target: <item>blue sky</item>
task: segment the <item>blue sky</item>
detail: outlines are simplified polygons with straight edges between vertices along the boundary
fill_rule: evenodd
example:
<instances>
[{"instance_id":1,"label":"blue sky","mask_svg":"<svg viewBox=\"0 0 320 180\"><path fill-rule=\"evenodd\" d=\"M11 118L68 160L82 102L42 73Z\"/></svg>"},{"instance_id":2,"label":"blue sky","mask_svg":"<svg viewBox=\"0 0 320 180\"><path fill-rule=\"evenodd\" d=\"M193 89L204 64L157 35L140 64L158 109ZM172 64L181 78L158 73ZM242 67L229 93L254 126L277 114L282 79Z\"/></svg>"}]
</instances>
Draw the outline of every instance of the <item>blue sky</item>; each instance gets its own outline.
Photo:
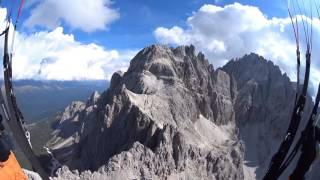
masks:
<instances>
[{"instance_id":1,"label":"blue sky","mask_svg":"<svg viewBox=\"0 0 320 180\"><path fill-rule=\"evenodd\" d=\"M96 38L98 42L108 47L117 48L141 48L149 44L156 43L156 41L153 35L153 31L160 26L170 27L176 25L184 27L185 25L185 21L192 13L200 8L204 4L214 4L223 5L233 3L233 1L228 1L216 3L214 0L163 0L159 1L155 0L136 0L132 1L128 0L117 0L113 6L119 9L121 16L119 20L112 24L109 31L95 33L91 35L79 33L79 38L83 38L85 40L92 40L92 38ZM261 9L271 16L278 15L280 16L287 15L287 12L281 7L279 2L275 3L262 3L267 1L258 0L256 1L243 1L244 4L258 5Z\"/></svg>"},{"instance_id":2,"label":"blue sky","mask_svg":"<svg viewBox=\"0 0 320 180\"><path fill-rule=\"evenodd\" d=\"M225 0L174 0L163 0L159 1L155 0L114 0L111 7L117 10L120 14L120 18L109 26L107 30L103 30L87 33L78 29L74 29L62 22L65 33L70 33L74 34L76 39L81 42L86 43L94 42L108 48L123 49L142 48L147 45L157 42L152 32L159 26L170 27L176 25L183 27L185 26L185 20L195 11L205 4L214 4L222 6L233 3L237 1ZM272 17L276 16L281 17L287 16L286 5L286 1L272 0L265 1L261 0L245 0L236 2L246 5L258 6L265 15ZM23 23L30 15L31 11L38 3L30 3L26 0L26 5L23 10L22 21ZM44 29L37 27L31 30L21 25L19 30L29 33L35 32ZM3 1L6 7L11 7L14 1L17 10L17 0L12 1Z\"/></svg>"},{"instance_id":3,"label":"blue sky","mask_svg":"<svg viewBox=\"0 0 320 180\"><path fill-rule=\"evenodd\" d=\"M14 79L65 80L103 79L109 79L116 70L126 71L130 61L139 50L154 43L167 44L174 46L194 44L197 50L203 52L215 68L222 66L230 59L241 57L248 53L255 52L272 61L279 66L282 71L288 74L293 81L296 75L295 68L295 50L296 46L291 23L287 11L287 0L245 0L241 1L219 0L133 0L27 0L16 36L13 69ZM320 48L319 38L320 30L320 23L319 19L313 19L314 43L314 49ZM320 80L320 62L315 60L313 64L311 83L315 86ZM10 2L15 2L19 0L3 0L4 3L0 9L0 19L3 25L7 7L11 7ZM298 17L301 36L300 46L303 52L305 46L302 30L302 18L310 28L311 19ZM313 55L314 59L320 59L319 51L314 51ZM290 0L302 4L303 0ZM315 2L312 0L307 0L307 2Z\"/></svg>"},{"instance_id":4,"label":"blue sky","mask_svg":"<svg viewBox=\"0 0 320 180\"><path fill-rule=\"evenodd\" d=\"M108 47L117 48L141 48L149 44L156 43L156 41L153 35L153 31L160 26L170 27L176 25L185 26L185 21L192 13L200 8L204 4L214 4L223 5L232 3L235 1L224 1L217 3L212 0L175 0L174 2L171 0L163 0L159 1L155 0L136 0L132 1L128 0L115 1L114 7L119 9L121 16L119 20L112 24L109 31L100 32L89 35L80 32L78 37L85 41L89 41L93 39L102 44ZM286 16L287 14L285 7L282 7L283 3L274 0L275 4L269 1L255 0L257 1L250 0L245 1L240 1L241 3L254 5L260 7L266 15L275 16Z\"/></svg>"}]
</instances>

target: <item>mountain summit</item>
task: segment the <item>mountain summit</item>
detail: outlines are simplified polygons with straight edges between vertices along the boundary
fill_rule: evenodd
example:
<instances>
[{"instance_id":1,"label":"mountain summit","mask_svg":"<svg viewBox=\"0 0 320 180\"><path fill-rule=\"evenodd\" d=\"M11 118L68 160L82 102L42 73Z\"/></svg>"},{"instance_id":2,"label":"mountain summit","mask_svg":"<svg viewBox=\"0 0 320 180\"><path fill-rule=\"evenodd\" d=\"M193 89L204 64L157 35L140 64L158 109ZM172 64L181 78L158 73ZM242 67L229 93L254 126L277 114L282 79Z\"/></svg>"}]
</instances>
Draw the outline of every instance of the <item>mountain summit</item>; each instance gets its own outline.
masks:
<instances>
[{"instance_id":1,"label":"mountain summit","mask_svg":"<svg viewBox=\"0 0 320 180\"><path fill-rule=\"evenodd\" d=\"M288 77L281 73L280 69L271 62L255 54L247 55L240 59L230 61L223 67L215 70L202 53L196 53L194 46L183 46L172 48L160 45L153 45L142 50L133 58L127 71L114 73L111 80L110 88L100 95L96 93L85 103L76 101L66 108L48 144L57 159L69 168L64 167L57 172L58 179L74 179L78 177L82 179L235 179L250 179L261 178L286 129L291 112L294 99L295 91ZM86 170L96 171L92 173ZM72 171L68 169L81 171Z\"/></svg>"}]
</instances>

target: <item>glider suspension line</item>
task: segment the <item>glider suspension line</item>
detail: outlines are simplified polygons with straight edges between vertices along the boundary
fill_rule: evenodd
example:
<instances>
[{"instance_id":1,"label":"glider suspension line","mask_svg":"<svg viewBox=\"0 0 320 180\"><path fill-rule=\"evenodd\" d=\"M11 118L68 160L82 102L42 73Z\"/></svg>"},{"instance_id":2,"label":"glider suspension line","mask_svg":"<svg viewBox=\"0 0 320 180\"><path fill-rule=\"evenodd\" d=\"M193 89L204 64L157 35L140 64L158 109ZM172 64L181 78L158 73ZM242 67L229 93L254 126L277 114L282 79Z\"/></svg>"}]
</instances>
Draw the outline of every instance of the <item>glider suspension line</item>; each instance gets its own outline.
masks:
<instances>
[{"instance_id":1,"label":"glider suspension line","mask_svg":"<svg viewBox=\"0 0 320 180\"><path fill-rule=\"evenodd\" d=\"M5 29L0 35L4 35L4 44L3 61L4 81L5 91L0 93L0 98L1 108L3 113L7 120L7 122L14 137L19 146L29 161L32 166L34 171L35 171L45 180L49 179L48 176L42 167L39 161L35 155L32 149L30 141L30 134L25 127L25 123L24 118L17 104L16 99L13 88L12 81L12 53L15 35L14 35L21 15L24 2L24 0L20 0L20 4L15 21L12 39L11 47L11 51L9 53L8 47L9 35L11 23L12 7L7 18L7 24ZM14 5L11 6L14 7Z\"/></svg>"},{"instance_id":2,"label":"glider suspension line","mask_svg":"<svg viewBox=\"0 0 320 180\"><path fill-rule=\"evenodd\" d=\"M310 2L310 18L302 14L307 14L305 3L306 2L302 1L302 9L298 0L292 3L294 14L293 16L288 3L288 10L295 37L297 49L296 51L297 61L297 87L296 98L293 111L291 117L290 123L285 136L278 150L272 158L266 174L263 179L266 180L271 180L278 179L280 176L293 160L299 150L301 150L301 154L296 167L290 177L291 180L298 179L304 179L304 177L315 158L316 150L315 148L316 142L320 140L320 130L316 128L315 123L318 112L320 97L320 83L318 90L313 109L306 126L302 132L300 137L289 155L288 153L293 142L296 134L299 127L305 106L309 80L311 59L313 28L313 9ZM303 27L306 44L306 65L304 81L301 93L299 93L300 56L299 35L299 22L301 22ZM319 17L319 8L315 3L317 12ZM300 15L298 17L295 5L299 11Z\"/></svg>"}]
</instances>

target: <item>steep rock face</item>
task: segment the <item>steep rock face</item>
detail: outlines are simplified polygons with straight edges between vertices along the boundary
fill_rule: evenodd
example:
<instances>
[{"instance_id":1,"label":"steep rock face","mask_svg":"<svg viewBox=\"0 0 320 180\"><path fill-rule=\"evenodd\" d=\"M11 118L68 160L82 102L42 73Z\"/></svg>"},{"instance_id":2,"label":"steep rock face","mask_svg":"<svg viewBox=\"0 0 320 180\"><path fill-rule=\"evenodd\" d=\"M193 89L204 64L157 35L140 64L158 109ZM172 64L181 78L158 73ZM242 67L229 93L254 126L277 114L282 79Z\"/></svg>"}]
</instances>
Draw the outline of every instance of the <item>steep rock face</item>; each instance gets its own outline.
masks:
<instances>
[{"instance_id":1,"label":"steep rock face","mask_svg":"<svg viewBox=\"0 0 320 180\"><path fill-rule=\"evenodd\" d=\"M279 67L274 65L271 61L267 61L262 57L255 54L251 54L237 60L232 60L225 65L222 69L237 81L238 94L234 104L235 114L235 119L237 126L239 129L239 138L244 142L245 150L245 155L246 166L254 169L254 175L260 180L265 173L270 162L272 155L277 151L279 146L285 135L291 116L295 95L295 89L293 88L293 84L287 76L280 71ZM305 117L309 116L312 105L310 97L305 110ZM281 178L287 179L288 175L292 170L292 165L284 174ZM304 123L302 122L300 127L304 127ZM300 132L298 132L296 136L300 136Z\"/></svg>"},{"instance_id":2,"label":"steep rock face","mask_svg":"<svg viewBox=\"0 0 320 180\"><path fill-rule=\"evenodd\" d=\"M154 45L141 50L131 62L127 72L117 72L112 76L110 88L100 96L94 94L86 104L71 105L66 111L64 116L59 123L49 145L58 159L70 167L64 167L57 172L57 179L208 179L260 179L265 172L271 157L278 147L283 137L288 125L295 95L295 91L288 77L281 73L280 69L271 62L255 54L247 55L240 59L230 61L222 68L214 70L202 53L196 54L193 46L185 46L174 48ZM60 136L70 128L65 128L66 122L73 122L73 132L65 136ZM311 103L308 103L306 112L310 111ZM312 173L313 179L317 179L317 173Z\"/></svg>"},{"instance_id":3,"label":"steep rock face","mask_svg":"<svg viewBox=\"0 0 320 180\"><path fill-rule=\"evenodd\" d=\"M78 112L83 116L78 124L78 129L71 137L77 136L71 144L68 136L63 138L56 134L50 142L50 147L59 160L59 153L67 154L62 159L71 169L88 170L99 170L96 178L105 173L111 179L125 177L132 179L149 178L164 179L168 178L175 179L179 177L185 179L193 179L198 176L207 179L243 179L243 171L242 164L243 156L241 143L236 138L233 106L236 95L236 88L234 80L225 72L221 70L214 71L202 53L196 54L193 46L187 46L175 48L169 48L164 46L154 45L140 51L131 62L129 69L126 73L117 72L113 75L109 90L102 94L95 103L75 107L71 112ZM56 131L63 134L64 120L60 120L60 126ZM68 173L60 172L60 177L71 178ZM68 142L59 141L55 139L64 139Z\"/></svg>"},{"instance_id":4,"label":"steep rock face","mask_svg":"<svg viewBox=\"0 0 320 180\"><path fill-rule=\"evenodd\" d=\"M74 163L70 161L70 155L79 153L79 145L78 147L82 135L92 130L94 124L98 122L97 120L96 111L97 106L96 105L98 99L100 95L95 91L89 99L88 98L87 104L79 101L74 102L66 108L59 122L55 126L55 130L51 135L55 138L51 138L47 143L47 146L54 150L56 158L59 159L60 163L67 165L71 165ZM86 127L86 132L84 129L84 124L88 124Z\"/></svg>"}]
</instances>

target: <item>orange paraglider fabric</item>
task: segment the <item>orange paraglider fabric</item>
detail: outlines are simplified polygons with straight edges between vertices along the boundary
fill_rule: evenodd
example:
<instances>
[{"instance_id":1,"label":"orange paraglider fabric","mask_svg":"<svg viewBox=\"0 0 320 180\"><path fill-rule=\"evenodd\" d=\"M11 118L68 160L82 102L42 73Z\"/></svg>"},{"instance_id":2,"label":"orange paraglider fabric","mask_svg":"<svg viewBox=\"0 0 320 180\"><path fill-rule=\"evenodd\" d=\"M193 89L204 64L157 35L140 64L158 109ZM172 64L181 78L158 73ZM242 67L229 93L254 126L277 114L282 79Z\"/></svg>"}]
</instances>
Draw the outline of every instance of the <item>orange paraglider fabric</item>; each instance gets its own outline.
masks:
<instances>
[{"instance_id":1,"label":"orange paraglider fabric","mask_svg":"<svg viewBox=\"0 0 320 180\"><path fill-rule=\"evenodd\" d=\"M27 180L27 178L18 162L15 157L13 153L11 152L7 161L3 162L0 162L0 180Z\"/></svg>"}]
</instances>

